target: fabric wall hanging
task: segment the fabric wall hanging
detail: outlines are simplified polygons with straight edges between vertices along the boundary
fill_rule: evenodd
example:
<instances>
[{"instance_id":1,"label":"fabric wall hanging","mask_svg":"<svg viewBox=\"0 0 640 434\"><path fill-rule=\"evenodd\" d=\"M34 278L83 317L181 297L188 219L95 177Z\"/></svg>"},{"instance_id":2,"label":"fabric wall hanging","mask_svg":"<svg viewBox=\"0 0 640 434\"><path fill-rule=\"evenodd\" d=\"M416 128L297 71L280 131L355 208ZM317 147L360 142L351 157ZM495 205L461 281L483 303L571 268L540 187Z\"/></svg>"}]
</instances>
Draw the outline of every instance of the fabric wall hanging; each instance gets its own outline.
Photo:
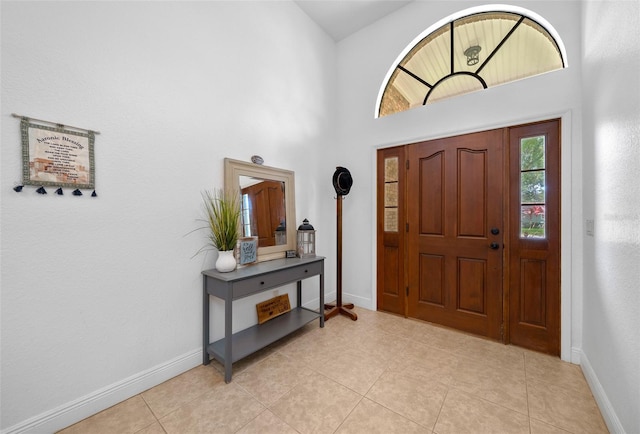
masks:
<instances>
[{"instance_id":1,"label":"fabric wall hanging","mask_svg":"<svg viewBox=\"0 0 640 434\"><path fill-rule=\"evenodd\" d=\"M59 187L55 192L58 196L63 194L63 188L75 189L72 194L76 196L82 196L81 189L89 189L93 190L92 196L96 196L95 191L95 172L94 149L95 136L98 132L38 120L55 126L50 126L34 123L35 119L14 115L22 119L20 123L22 147L22 184L13 189L20 192L23 185L38 186L37 193L47 194L45 187Z\"/></svg>"}]
</instances>

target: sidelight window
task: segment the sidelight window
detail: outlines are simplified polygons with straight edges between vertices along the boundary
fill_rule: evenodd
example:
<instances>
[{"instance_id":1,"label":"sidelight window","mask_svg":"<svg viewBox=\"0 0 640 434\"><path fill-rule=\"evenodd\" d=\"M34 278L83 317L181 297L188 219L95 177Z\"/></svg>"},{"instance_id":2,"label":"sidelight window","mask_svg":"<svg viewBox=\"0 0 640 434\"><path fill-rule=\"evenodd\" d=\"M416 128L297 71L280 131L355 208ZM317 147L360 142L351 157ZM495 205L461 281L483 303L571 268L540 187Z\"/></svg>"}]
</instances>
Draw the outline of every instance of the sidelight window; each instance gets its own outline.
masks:
<instances>
[{"instance_id":1,"label":"sidelight window","mask_svg":"<svg viewBox=\"0 0 640 434\"><path fill-rule=\"evenodd\" d=\"M546 204L546 197L545 193L546 187L546 140L545 135L520 139L520 191L521 223L520 238L546 238L545 218Z\"/></svg>"},{"instance_id":2,"label":"sidelight window","mask_svg":"<svg viewBox=\"0 0 640 434\"><path fill-rule=\"evenodd\" d=\"M398 232L399 178L399 160L397 156L385 159L384 164L384 228L385 232Z\"/></svg>"}]
</instances>

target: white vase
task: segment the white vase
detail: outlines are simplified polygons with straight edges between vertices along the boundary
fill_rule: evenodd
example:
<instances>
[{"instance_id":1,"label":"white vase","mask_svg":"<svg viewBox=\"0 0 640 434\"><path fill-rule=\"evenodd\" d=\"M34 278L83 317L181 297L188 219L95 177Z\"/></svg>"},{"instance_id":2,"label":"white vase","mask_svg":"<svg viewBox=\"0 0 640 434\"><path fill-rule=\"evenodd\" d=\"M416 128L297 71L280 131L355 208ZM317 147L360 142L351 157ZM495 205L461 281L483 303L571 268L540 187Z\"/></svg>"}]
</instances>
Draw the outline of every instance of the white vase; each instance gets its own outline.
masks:
<instances>
[{"instance_id":1,"label":"white vase","mask_svg":"<svg viewBox=\"0 0 640 434\"><path fill-rule=\"evenodd\" d=\"M235 270L236 266L236 261L233 250L227 251L218 251L218 258L215 264L217 271L222 272L229 272Z\"/></svg>"}]
</instances>

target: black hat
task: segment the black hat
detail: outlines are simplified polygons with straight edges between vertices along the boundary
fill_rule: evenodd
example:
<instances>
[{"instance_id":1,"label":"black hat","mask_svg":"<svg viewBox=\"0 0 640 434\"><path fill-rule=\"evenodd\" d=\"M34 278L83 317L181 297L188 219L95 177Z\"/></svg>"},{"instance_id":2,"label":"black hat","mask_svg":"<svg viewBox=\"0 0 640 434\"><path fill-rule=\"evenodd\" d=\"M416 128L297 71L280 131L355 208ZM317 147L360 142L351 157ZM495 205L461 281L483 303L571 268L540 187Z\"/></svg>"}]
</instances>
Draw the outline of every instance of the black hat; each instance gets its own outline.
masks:
<instances>
[{"instance_id":1,"label":"black hat","mask_svg":"<svg viewBox=\"0 0 640 434\"><path fill-rule=\"evenodd\" d=\"M353 181L349 170L343 167L338 166L333 176L333 185L337 194L340 195L347 195L352 187Z\"/></svg>"}]
</instances>

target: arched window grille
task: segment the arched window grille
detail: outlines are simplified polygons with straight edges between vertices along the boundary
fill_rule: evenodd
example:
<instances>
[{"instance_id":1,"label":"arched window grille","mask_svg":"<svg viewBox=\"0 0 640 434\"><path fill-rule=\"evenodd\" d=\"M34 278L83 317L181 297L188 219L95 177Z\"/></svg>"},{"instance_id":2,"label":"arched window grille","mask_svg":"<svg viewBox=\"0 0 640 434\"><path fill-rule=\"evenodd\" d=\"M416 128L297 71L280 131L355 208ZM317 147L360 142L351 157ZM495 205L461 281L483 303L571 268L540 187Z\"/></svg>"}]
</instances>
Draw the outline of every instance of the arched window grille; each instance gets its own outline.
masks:
<instances>
[{"instance_id":1,"label":"arched window grille","mask_svg":"<svg viewBox=\"0 0 640 434\"><path fill-rule=\"evenodd\" d=\"M445 99L566 67L564 48L552 27L543 19L528 11L512 8L515 10L485 11L471 13L438 25L424 36L416 38L394 64L388 74L378 99L376 116L381 117Z\"/></svg>"}]
</instances>

